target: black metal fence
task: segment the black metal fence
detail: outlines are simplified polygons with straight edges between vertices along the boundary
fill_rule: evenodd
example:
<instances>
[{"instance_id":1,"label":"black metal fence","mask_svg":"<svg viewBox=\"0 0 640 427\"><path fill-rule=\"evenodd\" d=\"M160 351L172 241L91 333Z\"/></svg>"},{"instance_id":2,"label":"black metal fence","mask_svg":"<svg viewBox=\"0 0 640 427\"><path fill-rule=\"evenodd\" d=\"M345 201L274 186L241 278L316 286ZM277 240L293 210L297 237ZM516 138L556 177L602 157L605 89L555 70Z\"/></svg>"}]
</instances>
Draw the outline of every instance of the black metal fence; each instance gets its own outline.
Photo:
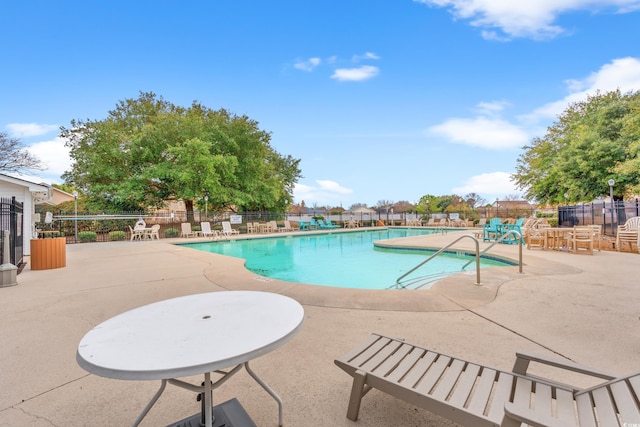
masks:
<instances>
[{"instance_id":1,"label":"black metal fence","mask_svg":"<svg viewBox=\"0 0 640 427\"><path fill-rule=\"evenodd\" d=\"M246 222L264 222L287 219L283 213L263 212L245 212L241 213L217 212L155 211L157 212L139 212L97 213L77 212L52 212L52 223L47 223L43 220L35 225L39 230L56 231L56 234L49 233L44 236L57 237L66 237L68 243L88 241L96 241L101 242L117 240L129 240L131 236L131 229L140 218L148 225L160 224L159 236L163 237L176 237L180 233L181 223L188 222L195 227L199 226L201 222L208 221L214 229L221 229L221 221L232 221L234 228L246 229ZM46 218L46 208L37 207L41 218Z\"/></svg>"},{"instance_id":2,"label":"black metal fence","mask_svg":"<svg viewBox=\"0 0 640 427\"><path fill-rule=\"evenodd\" d=\"M411 212L371 211L367 213L355 212L332 213L319 210L300 214L276 212L234 212L198 211L193 212L179 211L132 212L105 213L69 212L53 212L53 220L50 224L42 221L36 225L39 230L57 231L58 234L48 233L44 236L65 236L68 242L128 240L132 237L129 227L133 227L138 219L142 219L149 225L160 224L159 237L173 237L180 232L182 222L190 222L194 228L201 222L210 222L213 229L221 229L221 221L230 221L233 227L244 233L247 223L277 221L282 225L284 219L292 222L307 221L313 216L323 217L342 227L346 221L355 220L364 226L375 226L379 224L400 226L409 224L416 220L426 221L428 217L443 218L449 217L449 213L440 213L420 214ZM470 220L495 216L506 218L514 218L531 216L535 212L531 209L483 208L458 212L460 218ZM37 206L36 210L42 218L46 218L46 207ZM94 240L86 240L87 232L96 233L88 237Z\"/></svg>"},{"instance_id":3,"label":"black metal fence","mask_svg":"<svg viewBox=\"0 0 640 427\"><path fill-rule=\"evenodd\" d=\"M14 196L11 198L0 198L0 238L0 264L4 263L4 233L9 231L9 257L10 263L16 266L20 266L23 261L23 204L17 201Z\"/></svg>"},{"instance_id":4,"label":"black metal fence","mask_svg":"<svg viewBox=\"0 0 640 427\"><path fill-rule=\"evenodd\" d=\"M558 220L559 226L570 227L577 225L590 225L595 224L602 225L602 230L604 234L615 235L618 225L623 225L628 218L640 216L640 203L638 199L627 201L618 200L613 203L605 201L600 201L587 204L582 204L570 206L558 206Z\"/></svg>"}]
</instances>

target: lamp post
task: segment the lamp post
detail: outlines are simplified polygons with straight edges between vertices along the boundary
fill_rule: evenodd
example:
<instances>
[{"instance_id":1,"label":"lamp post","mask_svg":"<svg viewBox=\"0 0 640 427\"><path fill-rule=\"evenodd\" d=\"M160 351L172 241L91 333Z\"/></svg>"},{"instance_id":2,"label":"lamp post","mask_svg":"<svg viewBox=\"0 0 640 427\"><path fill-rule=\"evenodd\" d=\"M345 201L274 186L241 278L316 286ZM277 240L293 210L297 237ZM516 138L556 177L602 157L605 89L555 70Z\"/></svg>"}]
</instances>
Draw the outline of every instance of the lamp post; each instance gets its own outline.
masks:
<instances>
[{"instance_id":1,"label":"lamp post","mask_svg":"<svg viewBox=\"0 0 640 427\"><path fill-rule=\"evenodd\" d=\"M78 239L77 218L77 201L78 195L77 191L74 190L72 194L73 194L74 198L74 233L75 237L74 239L74 243L77 243Z\"/></svg>"},{"instance_id":2,"label":"lamp post","mask_svg":"<svg viewBox=\"0 0 640 427\"><path fill-rule=\"evenodd\" d=\"M205 221L209 220L208 219L208 196L206 196L204 197L205 201Z\"/></svg>"},{"instance_id":3,"label":"lamp post","mask_svg":"<svg viewBox=\"0 0 640 427\"><path fill-rule=\"evenodd\" d=\"M614 179L609 179L608 182L610 189L611 212L611 234L614 235L614 204L613 191L613 187L615 183Z\"/></svg>"}]
</instances>

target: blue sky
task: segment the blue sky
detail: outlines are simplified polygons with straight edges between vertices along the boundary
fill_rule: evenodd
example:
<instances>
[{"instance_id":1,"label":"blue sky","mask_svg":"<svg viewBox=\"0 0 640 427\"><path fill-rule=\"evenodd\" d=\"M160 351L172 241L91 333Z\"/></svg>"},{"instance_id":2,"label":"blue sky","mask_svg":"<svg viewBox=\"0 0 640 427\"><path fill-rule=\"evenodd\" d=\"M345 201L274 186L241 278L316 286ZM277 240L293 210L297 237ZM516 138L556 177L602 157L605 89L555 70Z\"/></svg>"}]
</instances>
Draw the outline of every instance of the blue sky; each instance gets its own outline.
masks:
<instances>
[{"instance_id":1,"label":"blue sky","mask_svg":"<svg viewBox=\"0 0 640 427\"><path fill-rule=\"evenodd\" d=\"M597 90L640 90L640 0L553 0L527 1L491 0L382 0L264 1L230 0L208 1L40 1L0 2L0 59L0 130L20 139L50 167L39 176L44 182L57 183L70 161L57 129L70 126L71 119L104 119L120 99L137 98L140 91L151 91L178 105L189 106L194 99L213 109L223 108L258 121L261 129L272 132L272 145L279 153L301 159L302 178L294 191L296 202L304 200L307 205L348 207L355 202L375 206L380 200L417 202L421 196L477 193L489 201L519 193L509 178L524 145L542 135L569 103L585 99Z\"/></svg>"}]
</instances>

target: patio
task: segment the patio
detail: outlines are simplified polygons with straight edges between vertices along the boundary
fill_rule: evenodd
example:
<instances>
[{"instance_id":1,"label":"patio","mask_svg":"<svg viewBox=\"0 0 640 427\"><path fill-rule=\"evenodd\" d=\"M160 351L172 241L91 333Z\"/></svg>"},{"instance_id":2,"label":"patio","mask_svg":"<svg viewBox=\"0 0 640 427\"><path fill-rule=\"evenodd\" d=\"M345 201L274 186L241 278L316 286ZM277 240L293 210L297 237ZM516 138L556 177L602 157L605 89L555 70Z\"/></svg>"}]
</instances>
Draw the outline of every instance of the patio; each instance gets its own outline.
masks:
<instances>
[{"instance_id":1,"label":"patio","mask_svg":"<svg viewBox=\"0 0 640 427\"><path fill-rule=\"evenodd\" d=\"M243 261L172 245L186 239L165 239L157 241L100 243L67 245L67 268L32 271L28 265L18 277L18 286L0 289L1 330L0 426L130 425L155 392L159 382L124 381L112 380L88 374L77 365L75 358L78 341L96 324L134 307L182 295L223 290L250 289L281 293L299 301L305 308L305 320L300 333L284 346L251 362L254 369L279 393L284 402L284 425L293 427L317 425L346 426L427 425L448 426L454 424L375 390L363 399L360 420L355 424L345 418L351 380L332 361L373 332L400 337L449 354L507 370L512 368L516 349L563 356L589 366L622 374L639 369L637 360L640 344L637 334L640 299L636 286L640 270L638 254L603 251L587 257L560 252L524 249L524 275L512 267L481 271L483 286L473 286L475 275L459 274L441 281L428 291L368 291L327 288L260 279L243 268ZM277 426L277 404L244 372L214 391L214 404L237 397L258 426ZM141 426L166 425L200 411L193 392L169 386ZM453 233L412 238L410 245L440 247L454 239ZM517 259L517 245L498 245L492 253Z\"/></svg>"}]
</instances>

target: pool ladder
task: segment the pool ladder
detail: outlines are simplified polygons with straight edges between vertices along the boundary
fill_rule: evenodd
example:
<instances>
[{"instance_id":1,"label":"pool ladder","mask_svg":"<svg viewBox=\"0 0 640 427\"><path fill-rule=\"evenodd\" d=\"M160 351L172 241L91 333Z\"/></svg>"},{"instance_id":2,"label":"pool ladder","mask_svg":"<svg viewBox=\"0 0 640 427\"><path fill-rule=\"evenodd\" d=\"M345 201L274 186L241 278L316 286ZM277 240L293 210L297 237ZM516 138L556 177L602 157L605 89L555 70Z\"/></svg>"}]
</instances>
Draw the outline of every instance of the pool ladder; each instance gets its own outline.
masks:
<instances>
[{"instance_id":1,"label":"pool ladder","mask_svg":"<svg viewBox=\"0 0 640 427\"><path fill-rule=\"evenodd\" d=\"M403 279L439 255L459 241L465 238L469 238L473 240L475 244L476 281L475 285L481 286L480 267L480 257L487 252L497 244L501 242L510 235L514 235L518 239L519 253L519 273L522 274L523 272L522 251L523 241L521 233L515 230L510 230L499 237L500 238L487 247L481 252L479 248L479 240L471 234L466 234L457 238L436 252L404 274L397 278L395 284L386 289L406 289L411 285L422 279L429 278L432 276L437 276L437 274L415 278L405 285L401 283ZM432 279L413 289L417 289L433 281L437 280L437 278ZM461 269L462 272L467 266L473 262L473 260L465 264Z\"/></svg>"}]
</instances>

